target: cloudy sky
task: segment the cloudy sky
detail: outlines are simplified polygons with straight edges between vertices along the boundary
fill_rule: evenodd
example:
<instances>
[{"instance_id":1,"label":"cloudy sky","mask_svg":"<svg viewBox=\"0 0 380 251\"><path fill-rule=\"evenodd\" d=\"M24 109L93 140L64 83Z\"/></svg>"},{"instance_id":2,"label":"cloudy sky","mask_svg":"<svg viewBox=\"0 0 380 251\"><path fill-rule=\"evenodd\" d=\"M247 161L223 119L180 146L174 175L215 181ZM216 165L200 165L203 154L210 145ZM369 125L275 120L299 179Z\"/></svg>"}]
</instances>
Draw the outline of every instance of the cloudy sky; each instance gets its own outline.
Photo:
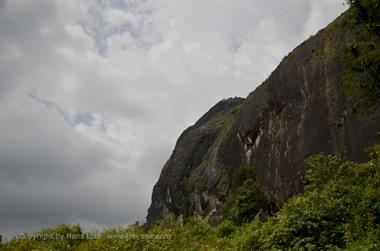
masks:
<instances>
[{"instance_id":1,"label":"cloudy sky","mask_svg":"<svg viewBox=\"0 0 380 251\"><path fill-rule=\"evenodd\" d=\"M0 233L10 236L14 234L60 223L80 223L88 229L113 225L127 225L138 220L143 222L150 202L151 190L180 133L222 98L246 95L262 82L291 49L334 19L347 8L341 0L297 0L281 1L246 0L230 1L225 0L109 1L0 1Z\"/></svg>"}]
</instances>

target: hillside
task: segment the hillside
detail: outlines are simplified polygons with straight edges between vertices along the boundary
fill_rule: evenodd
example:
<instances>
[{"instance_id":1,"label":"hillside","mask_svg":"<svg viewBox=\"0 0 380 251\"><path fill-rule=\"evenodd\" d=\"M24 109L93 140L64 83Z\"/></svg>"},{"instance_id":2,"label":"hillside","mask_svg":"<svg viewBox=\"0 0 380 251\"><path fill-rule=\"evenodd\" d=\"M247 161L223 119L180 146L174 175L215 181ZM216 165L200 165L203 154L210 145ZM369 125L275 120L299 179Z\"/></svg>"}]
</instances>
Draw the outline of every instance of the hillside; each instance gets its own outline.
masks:
<instances>
[{"instance_id":1,"label":"hillside","mask_svg":"<svg viewBox=\"0 0 380 251\"><path fill-rule=\"evenodd\" d=\"M356 161L365 161L364 149L379 141L380 121L380 109L375 109L369 114L362 113L359 107L354 107L355 100L350 97L350 91L344 82L347 77L347 47L366 34L354 21L352 9L343 14L332 23L297 47L285 58L264 83L254 90L245 100L235 99L220 102L201 118L196 124L185 131L179 139L171 157L162 170L161 175L153 190L152 201L147 218L148 225L163 217L164 212L169 212L178 217L196 216L207 220L211 223L218 223L223 217L223 210L231 199L237 187L233 178L240 167L247 165L255 170L257 181L266 198L266 204L263 210L272 213L280 208L283 203L295 193L303 191L305 168L304 160L312 154L323 152L327 154L340 154L344 159ZM220 110L222 104L224 109L219 113L213 111Z\"/></svg>"}]
</instances>

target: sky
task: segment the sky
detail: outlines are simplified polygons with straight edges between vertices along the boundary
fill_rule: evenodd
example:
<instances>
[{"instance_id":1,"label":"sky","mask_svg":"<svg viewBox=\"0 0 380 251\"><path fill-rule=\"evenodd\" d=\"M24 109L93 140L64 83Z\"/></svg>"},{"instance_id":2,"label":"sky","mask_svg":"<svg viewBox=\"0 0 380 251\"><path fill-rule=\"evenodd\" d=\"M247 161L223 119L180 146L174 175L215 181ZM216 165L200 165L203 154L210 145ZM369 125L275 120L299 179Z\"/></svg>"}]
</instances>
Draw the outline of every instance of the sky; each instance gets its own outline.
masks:
<instances>
[{"instance_id":1,"label":"sky","mask_svg":"<svg viewBox=\"0 0 380 251\"><path fill-rule=\"evenodd\" d=\"M181 132L221 99L236 96L245 97L265 80L286 55L296 46L332 21L347 8L341 0L268 0L202 0L110 1L68 0L36 1L26 0L10 1L0 0L0 233L10 238L16 234L62 223L79 223L89 231L109 226L125 226L137 221L144 222L151 199L152 189Z\"/></svg>"}]
</instances>

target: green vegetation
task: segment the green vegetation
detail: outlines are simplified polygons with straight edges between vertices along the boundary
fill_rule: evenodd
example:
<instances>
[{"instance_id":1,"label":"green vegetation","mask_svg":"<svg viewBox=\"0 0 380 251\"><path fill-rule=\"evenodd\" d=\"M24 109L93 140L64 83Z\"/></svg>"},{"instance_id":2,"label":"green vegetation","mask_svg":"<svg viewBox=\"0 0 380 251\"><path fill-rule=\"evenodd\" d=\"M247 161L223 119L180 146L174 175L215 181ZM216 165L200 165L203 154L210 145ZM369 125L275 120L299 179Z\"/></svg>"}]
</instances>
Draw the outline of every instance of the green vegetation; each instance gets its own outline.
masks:
<instances>
[{"instance_id":1,"label":"green vegetation","mask_svg":"<svg viewBox=\"0 0 380 251\"><path fill-rule=\"evenodd\" d=\"M306 162L309 167L305 176L306 182L304 193L293 196L281 209L275 216L271 216L264 223L258 219L248 222L245 214L236 214L243 219L239 224L229 220L223 221L220 225L213 227L203 221L192 218L186 219L184 222L169 215L161 222L152 227L149 231L145 232L142 225L136 224L126 228L110 229L97 233L86 233L77 225L61 225L55 228L39 230L34 236L30 234L15 239L5 244L0 245L0 250L197 250L349 250L380 250L380 144L374 146L369 152L369 161L365 163L357 163L346 161L337 156L333 156L320 154L309 157ZM241 167L237 180L244 185L249 180L253 181L254 173L251 167Z\"/></svg>"},{"instance_id":2,"label":"green vegetation","mask_svg":"<svg viewBox=\"0 0 380 251\"><path fill-rule=\"evenodd\" d=\"M231 125L234 120L235 116L237 115L240 110L241 106L241 104L240 104L231 109L229 112L221 113L214 117L205 124L204 127L205 130L212 130L216 128L225 128L226 131Z\"/></svg>"},{"instance_id":3,"label":"green vegetation","mask_svg":"<svg viewBox=\"0 0 380 251\"><path fill-rule=\"evenodd\" d=\"M252 166L247 165L243 165L236 171L235 178L235 186L236 188L228 202L224 213L224 217L231 220L235 223L239 225L250 222L260 213L265 214L268 210L268 203L264 194L259 185L257 184L255 170Z\"/></svg>"},{"instance_id":4,"label":"green vegetation","mask_svg":"<svg viewBox=\"0 0 380 251\"><path fill-rule=\"evenodd\" d=\"M344 69L343 81L348 94L353 104L353 109L365 114L373 113L379 103L380 97L380 12L380 0L347 0L351 7L349 13L352 21L349 25L349 29L355 32L354 39L346 47L342 58Z\"/></svg>"}]
</instances>

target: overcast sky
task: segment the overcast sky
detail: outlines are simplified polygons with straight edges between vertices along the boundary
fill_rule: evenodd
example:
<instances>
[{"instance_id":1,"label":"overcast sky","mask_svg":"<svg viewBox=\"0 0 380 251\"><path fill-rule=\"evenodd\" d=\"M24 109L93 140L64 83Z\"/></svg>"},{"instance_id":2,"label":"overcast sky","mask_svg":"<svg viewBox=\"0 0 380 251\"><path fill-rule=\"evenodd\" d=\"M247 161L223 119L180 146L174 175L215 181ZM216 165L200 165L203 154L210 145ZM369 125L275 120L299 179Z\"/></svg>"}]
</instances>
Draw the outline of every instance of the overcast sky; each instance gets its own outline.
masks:
<instances>
[{"instance_id":1,"label":"overcast sky","mask_svg":"<svg viewBox=\"0 0 380 251\"><path fill-rule=\"evenodd\" d=\"M333 20L346 9L342 0L236 1L217 0L141 1L0 1L0 232L8 237L21 232L62 223L80 223L88 229L112 225L126 225L138 221L143 222L149 205L152 188L180 133L222 98L246 95L262 82L286 55L297 45Z\"/></svg>"}]
</instances>

